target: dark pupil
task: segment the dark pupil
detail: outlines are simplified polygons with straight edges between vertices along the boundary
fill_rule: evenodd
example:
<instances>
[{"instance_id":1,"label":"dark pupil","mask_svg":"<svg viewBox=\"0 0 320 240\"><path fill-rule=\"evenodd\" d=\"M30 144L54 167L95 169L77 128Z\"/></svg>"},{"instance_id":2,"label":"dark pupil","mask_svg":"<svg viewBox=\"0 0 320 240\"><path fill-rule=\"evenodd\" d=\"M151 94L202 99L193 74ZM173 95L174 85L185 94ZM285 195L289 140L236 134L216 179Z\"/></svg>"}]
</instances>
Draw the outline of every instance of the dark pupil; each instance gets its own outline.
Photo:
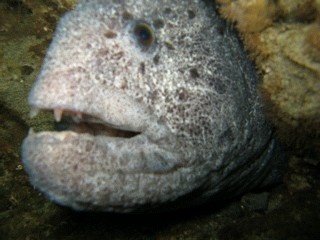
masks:
<instances>
[{"instance_id":1,"label":"dark pupil","mask_svg":"<svg viewBox=\"0 0 320 240\"><path fill-rule=\"evenodd\" d=\"M137 24L134 29L134 33L139 43L142 47L147 47L151 46L151 45L154 41L154 35L152 30L148 25L144 23L139 23L141 24Z\"/></svg>"},{"instance_id":2,"label":"dark pupil","mask_svg":"<svg viewBox=\"0 0 320 240\"><path fill-rule=\"evenodd\" d=\"M145 29L143 28L139 30L138 34L141 40L144 41L148 41L150 39L151 35L148 29Z\"/></svg>"}]
</instances>

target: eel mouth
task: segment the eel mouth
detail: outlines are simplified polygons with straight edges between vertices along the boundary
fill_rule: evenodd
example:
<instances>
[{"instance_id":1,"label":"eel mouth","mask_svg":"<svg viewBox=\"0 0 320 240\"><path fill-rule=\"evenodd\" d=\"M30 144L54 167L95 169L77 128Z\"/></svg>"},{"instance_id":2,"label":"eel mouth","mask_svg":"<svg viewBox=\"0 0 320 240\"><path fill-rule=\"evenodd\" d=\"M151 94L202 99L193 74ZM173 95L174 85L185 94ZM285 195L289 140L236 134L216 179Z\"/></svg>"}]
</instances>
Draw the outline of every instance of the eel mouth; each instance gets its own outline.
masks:
<instances>
[{"instance_id":1,"label":"eel mouth","mask_svg":"<svg viewBox=\"0 0 320 240\"><path fill-rule=\"evenodd\" d=\"M53 112L54 120L54 132L70 131L74 132L78 134L89 134L93 136L104 136L109 137L128 138L132 138L142 133L140 132L122 129L109 123L104 121L98 117L82 112L65 109L56 108L54 109L47 109L43 110ZM42 111L42 109L33 108L30 114L32 118L37 115L39 111Z\"/></svg>"}]
</instances>

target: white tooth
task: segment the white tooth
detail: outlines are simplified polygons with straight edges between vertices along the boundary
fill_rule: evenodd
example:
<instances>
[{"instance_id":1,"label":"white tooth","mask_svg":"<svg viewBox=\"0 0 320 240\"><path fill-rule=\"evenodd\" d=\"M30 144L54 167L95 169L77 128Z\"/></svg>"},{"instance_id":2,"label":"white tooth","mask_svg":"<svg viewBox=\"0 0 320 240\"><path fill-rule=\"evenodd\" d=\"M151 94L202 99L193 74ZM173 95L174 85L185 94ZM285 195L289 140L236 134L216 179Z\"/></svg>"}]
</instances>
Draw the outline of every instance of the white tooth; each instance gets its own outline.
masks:
<instances>
[{"instance_id":1,"label":"white tooth","mask_svg":"<svg viewBox=\"0 0 320 240\"><path fill-rule=\"evenodd\" d=\"M34 107L32 107L30 113L29 114L30 118L32 118L36 116L39 112L40 110L38 108Z\"/></svg>"},{"instance_id":2,"label":"white tooth","mask_svg":"<svg viewBox=\"0 0 320 240\"><path fill-rule=\"evenodd\" d=\"M77 112L76 115L79 120L83 119L82 118L82 113L81 112Z\"/></svg>"},{"instance_id":3,"label":"white tooth","mask_svg":"<svg viewBox=\"0 0 320 240\"><path fill-rule=\"evenodd\" d=\"M76 123L79 123L81 121L76 117L78 116L72 116L72 120Z\"/></svg>"},{"instance_id":4,"label":"white tooth","mask_svg":"<svg viewBox=\"0 0 320 240\"><path fill-rule=\"evenodd\" d=\"M55 121L60 122L61 120L62 115L63 113L63 109L54 109L54 117Z\"/></svg>"},{"instance_id":5,"label":"white tooth","mask_svg":"<svg viewBox=\"0 0 320 240\"><path fill-rule=\"evenodd\" d=\"M80 123L82 119L82 113L80 112L75 112L75 115L72 115L72 118L75 123Z\"/></svg>"},{"instance_id":6,"label":"white tooth","mask_svg":"<svg viewBox=\"0 0 320 240\"><path fill-rule=\"evenodd\" d=\"M34 128L30 128L28 132L28 135L33 135L35 133L33 129Z\"/></svg>"}]
</instances>

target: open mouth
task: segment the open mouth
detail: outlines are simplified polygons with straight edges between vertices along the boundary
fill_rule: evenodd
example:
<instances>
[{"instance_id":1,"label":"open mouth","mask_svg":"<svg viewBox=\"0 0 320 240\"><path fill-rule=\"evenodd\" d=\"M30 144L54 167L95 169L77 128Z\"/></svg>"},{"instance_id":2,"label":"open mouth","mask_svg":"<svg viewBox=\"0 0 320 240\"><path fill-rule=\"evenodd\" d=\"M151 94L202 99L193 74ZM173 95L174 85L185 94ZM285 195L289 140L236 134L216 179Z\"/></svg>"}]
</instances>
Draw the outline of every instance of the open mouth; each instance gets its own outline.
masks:
<instances>
[{"instance_id":1,"label":"open mouth","mask_svg":"<svg viewBox=\"0 0 320 240\"><path fill-rule=\"evenodd\" d=\"M117 137L122 138L131 138L141 134L141 132L137 132L120 129L113 125L106 122L99 118L86 113L69 110L61 109L55 109L51 110L49 109L46 111L53 111L54 119L55 120L54 125L54 130L59 132L66 131L71 131L75 132L79 134L83 134L86 133L95 136ZM31 117L35 116L40 111L37 109L33 109L31 112Z\"/></svg>"}]
</instances>

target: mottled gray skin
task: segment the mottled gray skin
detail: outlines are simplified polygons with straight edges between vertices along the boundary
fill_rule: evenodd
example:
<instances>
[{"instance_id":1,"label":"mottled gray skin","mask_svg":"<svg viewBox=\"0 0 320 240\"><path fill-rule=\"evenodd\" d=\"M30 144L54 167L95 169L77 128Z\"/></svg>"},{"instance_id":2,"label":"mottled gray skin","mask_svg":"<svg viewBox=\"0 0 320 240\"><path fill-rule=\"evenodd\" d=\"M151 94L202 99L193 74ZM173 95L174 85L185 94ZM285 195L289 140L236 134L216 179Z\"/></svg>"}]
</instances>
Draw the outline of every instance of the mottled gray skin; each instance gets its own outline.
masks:
<instances>
[{"instance_id":1,"label":"mottled gray skin","mask_svg":"<svg viewBox=\"0 0 320 240\"><path fill-rule=\"evenodd\" d=\"M276 167L278 159L275 155L275 147L271 129L263 115L257 90L258 78L252 65L248 60L234 31L219 18L212 3L199 0L186 1L162 0L138 0L119 1L87 0L79 3L74 10L62 17L38 78L29 96L29 103L33 108L51 110L56 109L87 114L81 121L96 121L115 128L140 133L131 138L114 134L109 136L103 131L92 134L86 129L79 133L75 131L30 133L23 143L22 155L25 168L29 175L31 183L53 201L80 210L94 210L124 212L148 210L161 206L170 207L182 207L201 203L211 199L217 200L232 197L259 186L271 183L279 178ZM140 42L134 30L136 25L141 23L150 25L156 39L149 47Z\"/></svg>"}]
</instances>

